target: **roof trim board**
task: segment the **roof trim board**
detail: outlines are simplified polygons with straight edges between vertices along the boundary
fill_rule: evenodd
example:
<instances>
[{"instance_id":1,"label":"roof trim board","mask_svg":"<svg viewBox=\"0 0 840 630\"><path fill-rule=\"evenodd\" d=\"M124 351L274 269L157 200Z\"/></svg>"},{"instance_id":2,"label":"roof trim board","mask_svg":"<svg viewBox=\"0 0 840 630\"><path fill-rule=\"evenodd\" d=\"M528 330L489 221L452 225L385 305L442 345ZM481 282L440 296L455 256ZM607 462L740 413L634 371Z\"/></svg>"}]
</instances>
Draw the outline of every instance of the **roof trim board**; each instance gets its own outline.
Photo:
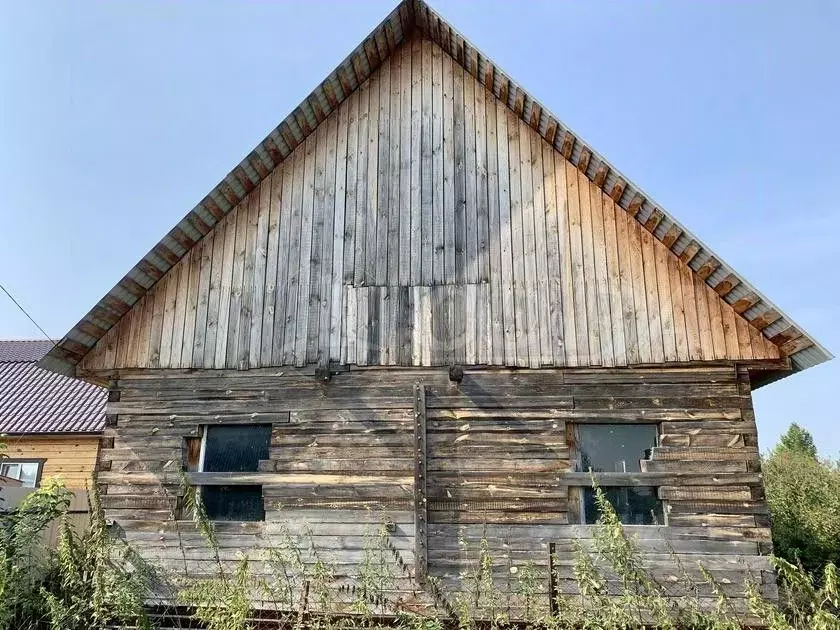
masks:
<instances>
[{"instance_id":1,"label":"roof trim board","mask_svg":"<svg viewBox=\"0 0 840 630\"><path fill-rule=\"evenodd\" d=\"M684 226L650 196L605 159L422 0L403 0L289 115L123 277L42 360L40 366L65 374L75 374L75 366L106 332L223 217L240 202L330 114L379 67L380 63L415 31L431 39L623 208L686 264L790 359L795 372L831 359L831 354Z\"/></svg>"}]
</instances>

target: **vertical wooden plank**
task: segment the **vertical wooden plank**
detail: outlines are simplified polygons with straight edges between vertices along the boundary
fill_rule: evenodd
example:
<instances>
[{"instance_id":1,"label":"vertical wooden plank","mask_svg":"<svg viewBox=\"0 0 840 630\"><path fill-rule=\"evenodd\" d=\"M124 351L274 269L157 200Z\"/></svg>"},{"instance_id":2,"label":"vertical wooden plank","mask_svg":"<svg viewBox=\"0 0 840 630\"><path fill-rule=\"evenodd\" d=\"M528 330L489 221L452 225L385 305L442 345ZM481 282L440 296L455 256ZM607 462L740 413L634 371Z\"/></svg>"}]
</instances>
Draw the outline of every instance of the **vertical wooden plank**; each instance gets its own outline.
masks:
<instances>
[{"instance_id":1,"label":"vertical wooden plank","mask_svg":"<svg viewBox=\"0 0 840 630\"><path fill-rule=\"evenodd\" d=\"M739 343L736 325L736 315L733 309L718 296L717 299L720 307L725 338L726 354L726 359L736 359L740 357L740 352Z\"/></svg>"},{"instance_id":2,"label":"vertical wooden plank","mask_svg":"<svg viewBox=\"0 0 840 630\"><path fill-rule=\"evenodd\" d=\"M163 368L170 367L172 347L173 328L177 304L178 290L178 271L173 267L166 275L167 283L162 330L159 359L159 366ZM115 358L115 362L118 368L117 357L121 353L119 348ZM221 240L217 232L216 239L217 242ZM118 345L123 335L119 334ZM124 324L120 323L116 325L122 328ZM218 231L219 227L218 224L216 230Z\"/></svg>"},{"instance_id":3,"label":"vertical wooden plank","mask_svg":"<svg viewBox=\"0 0 840 630\"><path fill-rule=\"evenodd\" d=\"M464 309L457 311L459 318L463 319L464 323L458 328L463 330L465 353L465 365L474 365L478 363L477 358L477 296L476 291L477 283L467 283L464 287Z\"/></svg>"},{"instance_id":4,"label":"vertical wooden plank","mask_svg":"<svg viewBox=\"0 0 840 630\"><path fill-rule=\"evenodd\" d=\"M422 364L422 347L424 332L422 326L422 321L420 289L420 285L414 285L409 288L414 306L412 317L411 360L411 365L418 366Z\"/></svg>"},{"instance_id":5,"label":"vertical wooden plank","mask_svg":"<svg viewBox=\"0 0 840 630\"><path fill-rule=\"evenodd\" d=\"M177 291L173 321L170 355L166 366L172 368L180 368L181 360L181 352L188 298L189 268L190 253L188 253L168 272L177 276ZM133 309L134 316L132 320L131 333L129 340L130 345L126 355L126 362L131 355L132 348L136 349L136 328L134 324L137 317L137 310ZM222 221L227 221L231 214L228 214Z\"/></svg>"},{"instance_id":6,"label":"vertical wooden plank","mask_svg":"<svg viewBox=\"0 0 840 630\"><path fill-rule=\"evenodd\" d=\"M375 272L374 282L378 285L388 285L388 245L390 202L390 192L392 185L389 179L390 169L390 157L392 150L390 132L392 124L391 113L391 59L389 56L378 71L380 79L379 119L377 193L376 232L376 245Z\"/></svg>"},{"instance_id":7,"label":"vertical wooden plank","mask_svg":"<svg viewBox=\"0 0 840 630\"><path fill-rule=\"evenodd\" d=\"M343 298L344 231L346 206L346 187L348 152L348 127L349 103L346 99L339 107L336 134L334 189L333 250L332 257L332 284L330 306L330 360L341 361L341 330L344 317Z\"/></svg>"},{"instance_id":8,"label":"vertical wooden plank","mask_svg":"<svg viewBox=\"0 0 840 630\"><path fill-rule=\"evenodd\" d=\"M225 367L235 368L238 355L238 345L241 303L248 225L248 209L252 199L249 194L236 208L236 223L233 264L232 269L229 307L225 361ZM187 318L188 323L191 317L188 309ZM186 331L188 325L185 329L185 345L187 336ZM194 312L192 317L194 321Z\"/></svg>"},{"instance_id":9,"label":"vertical wooden plank","mask_svg":"<svg viewBox=\"0 0 840 630\"><path fill-rule=\"evenodd\" d=\"M417 382L414 387L414 451L415 455L414 504L415 532L415 577L422 585L426 581L428 574L428 561L427 546L428 501L426 484L428 476L428 470L426 454L426 414L425 389L423 385Z\"/></svg>"},{"instance_id":10,"label":"vertical wooden plank","mask_svg":"<svg viewBox=\"0 0 840 630\"><path fill-rule=\"evenodd\" d=\"M265 263L265 289L263 299L262 330L262 341L260 350L259 363L263 366L271 366L274 343L274 332L279 250L278 249L280 221L280 208L278 191L281 186L282 174L281 169L275 169L266 181L268 182L268 221ZM214 255L214 277L216 271Z\"/></svg>"},{"instance_id":11,"label":"vertical wooden plank","mask_svg":"<svg viewBox=\"0 0 840 630\"><path fill-rule=\"evenodd\" d=\"M489 283L490 275L490 257L489 228L490 218L488 172L488 144L495 152L495 117L493 122L494 136L490 145L487 136L487 92L479 82L473 80L475 93L475 134L476 156L476 187L478 255L478 282Z\"/></svg>"},{"instance_id":12,"label":"vertical wooden plank","mask_svg":"<svg viewBox=\"0 0 840 630\"><path fill-rule=\"evenodd\" d=\"M679 361L687 361L691 360L689 345L689 339L687 331L687 319L683 302L682 283L679 267L680 263L677 257L669 252L667 255L668 266L670 275L670 290L673 308L673 322L676 341L677 356Z\"/></svg>"},{"instance_id":13,"label":"vertical wooden plank","mask_svg":"<svg viewBox=\"0 0 840 630\"><path fill-rule=\"evenodd\" d=\"M134 315L134 310L129 310L120 320L117 325L119 328L119 333L117 353L115 359L115 367L119 368L129 366L128 362L131 330L131 325ZM176 271L174 275L175 280L171 283L176 286L176 297L174 302L177 306L177 281L178 275ZM168 358L167 359L166 367L170 366ZM177 270L173 268L170 273ZM171 343L171 333L170 335L170 345Z\"/></svg>"},{"instance_id":14,"label":"vertical wooden plank","mask_svg":"<svg viewBox=\"0 0 840 630\"><path fill-rule=\"evenodd\" d=\"M389 213L388 217L387 252L387 285L396 286L400 283L400 250L401 184L401 126L402 122L401 107L402 88L401 79L401 69L402 55L398 50L390 58L390 93L389 168L388 182L389 186L388 201Z\"/></svg>"},{"instance_id":15,"label":"vertical wooden plank","mask_svg":"<svg viewBox=\"0 0 840 630\"><path fill-rule=\"evenodd\" d=\"M210 281L207 312L207 321L203 355L200 366L209 369L213 369L215 365L216 349L219 332L220 308L220 297L224 266L226 233L228 223L223 219L216 224L213 230L213 243Z\"/></svg>"},{"instance_id":16,"label":"vertical wooden plank","mask_svg":"<svg viewBox=\"0 0 840 630\"><path fill-rule=\"evenodd\" d=\"M427 285L419 287L419 301L415 302L416 307L420 314L419 320L422 333L421 338L421 345L420 364L426 366L432 365L432 308L431 287Z\"/></svg>"},{"instance_id":17,"label":"vertical wooden plank","mask_svg":"<svg viewBox=\"0 0 840 630\"><path fill-rule=\"evenodd\" d=\"M139 329L138 342L138 366L142 368L150 367L150 342L152 323L154 313L155 291L154 285L142 298L142 315ZM191 350L191 342L189 348ZM189 361L189 353L187 356Z\"/></svg>"},{"instance_id":18,"label":"vertical wooden plank","mask_svg":"<svg viewBox=\"0 0 840 630\"><path fill-rule=\"evenodd\" d=\"M603 202L604 196L599 188L593 183L587 180L586 184L589 192L593 249L595 272L594 280L597 303L598 326L602 365L610 367L615 365L615 360L612 336L612 321L609 280L606 258L606 242L603 215ZM583 180L580 187L583 191Z\"/></svg>"},{"instance_id":19,"label":"vertical wooden plank","mask_svg":"<svg viewBox=\"0 0 840 630\"><path fill-rule=\"evenodd\" d=\"M444 241L444 273L445 283L449 284L454 283L456 278L455 239L455 178L454 131L454 101L453 92L454 88L453 65L452 57L443 54L442 65L443 93L443 161Z\"/></svg>"},{"instance_id":20,"label":"vertical wooden plank","mask_svg":"<svg viewBox=\"0 0 840 630\"><path fill-rule=\"evenodd\" d=\"M527 327L527 305L525 277L525 257L523 239L523 216L522 207L520 142L519 135L519 119L511 112L506 110L508 139L509 163L511 251L512 257L515 331L516 345L515 365L525 367L529 365Z\"/></svg>"},{"instance_id":21,"label":"vertical wooden plank","mask_svg":"<svg viewBox=\"0 0 840 630\"><path fill-rule=\"evenodd\" d=\"M505 365L505 346L503 300L504 285L501 252L502 248L500 218L500 195L499 150L497 134L496 103L491 94L487 94L486 102L487 184L489 263L488 275L490 286L490 325L492 337L491 355L489 362L494 365Z\"/></svg>"},{"instance_id":22,"label":"vertical wooden plank","mask_svg":"<svg viewBox=\"0 0 840 630\"><path fill-rule=\"evenodd\" d=\"M274 191L273 203L279 207L279 219L277 273L275 296L274 321L274 329L271 354L272 353L272 365L284 365L286 357L286 329L289 291L288 290L290 267L291 234L293 214L292 210L293 192L294 156L292 155L281 165L277 169L273 178L277 185Z\"/></svg>"},{"instance_id":23,"label":"vertical wooden plank","mask_svg":"<svg viewBox=\"0 0 840 630\"><path fill-rule=\"evenodd\" d=\"M380 314L380 307L382 300L382 295L386 287L376 286L366 287L367 295L367 306L366 331L367 363L371 365L377 365L380 361L380 349L379 336L381 331Z\"/></svg>"},{"instance_id":24,"label":"vertical wooden plank","mask_svg":"<svg viewBox=\"0 0 840 630\"><path fill-rule=\"evenodd\" d=\"M264 344L271 348L271 337L264 339L263 323L264 319L264 306L266 302L266 286L269 226L271 199L271 177L262 180L258 188L258 208L254 260L253 286L252 290L251 323L249 346L249 368L260 368L262 351Z\"/></svg>"},{"instance_id":25,"label":"vertical wooden plank","mask_svg":"<svg viewBox=\"0 0 840 630\"><path fill-rule=\"evenodd\" d=\"M705 289L705 283L693 274L686 265L685 268L692 282L692 290L697 316L700 341L701 359L709 361L715 359L715 353L712 335L712 326L709 308L707 302L707 293Z\"/></svg>"},{"instance_id":26,"label":"vertical wooden plank","mask_svg":"<svg viewBox=\"0 0 840 630\"><path fill-rule=\"evenodd\" d=\"M399 353L398 364L406 366L412 364L413 324L413 295L412 288L408 286L401 286L399 292L399 298L400 304L399 308L398 329Z\"/></svg>"},{"instance_id":27,"label":"vertical wooden plank","mask_svg":"<svg viewBox=\"0 0 840 630\"><path fill-rule=\"evenodd\" d=\"M420 285L422 276L422 236L421 177L422 107L422 61L421 40L418 36L411 39L411 116L410 191L410 276L412 285Z\"/></svg>"},{"instance_id":28,"label":"vertical wooden plank","mask_svg":"<svg viewBox=\"0 0 840 630\"><path fill-rule=\"evenodd\" d=\"M668 260L669 252L660 242L655 239L653 240L659 303L660 324L662 331L664 358L669 363L678 360L674 327L674 319L669 278Z\"/></svg>"},{"instance_id":29,"label":"vertical wooden plank","mask_svg":"<svg viewBox=\"0 0 840 630\"><path fill-rule=\"evenodd\" d=\"M326 306L326 295L324 291L324 249L325 233L327 157L328 140L327 136L330 118L319 125L315 132L315 161L313 190L314 194L309 265L308 320L305 345L305 363L317 363L321 354L321 347L322 336L320 328L323 310Z\"/></svg>"},{"instance_id":30,"label":"vertical wooden plank","mask_svg":"<svg viewBox=\"0 0 840 630\"><path fill-rule=\"evenodd\" d=\"M531 128L522 121L518 121L519 132L520 178L522 225L522 237L524 276L524 292L526 313L522 320L525 324L525 333L527 341L527 360L530 367L540 367L539 292L536 274L536 245L534 207L533 172L531 138Z\"/></svg>"},{"instance_id":31,"label":"vertical wooden plank","mask_svg":"<svg viewBox=\"0 0 840 630\"><path fill-rule=\"evenodd\" d=\"M503 316L504 358L502 362L506 365L516 365L517 354L515 312L512 230L511 219L510 147L507 110L500 101L494 101L496 111L498 178L500 258L501 262L501 292Z\"/></svg>"},{"instance_id":32,"label":"vertical wooden plank","mask_svg":"<svg viewBox=\"0 0 840 630\"><path fill-rule=\"evenodd\" d=\"M386 346L387 350L387 365L397 365L400 357L400 336L401 332L399 328L400 320L400 302L401 290L399 286L389 286L388 309L388 315L389 323Z\"/></svg>"},{"instance_id":33,"label":"vertical wooden plank","mask_svg":"<svg viewBox=\"0 0 840 630\"><path fill-rule=\"evenodd\" d=\"M154 302L150 332L148 365L152 368L156 368L160 367L160 358L164 313L166 305L166 294L170 276L166 275L153 286L154 294ZM101 367L105 367L105 359L104 355L107 355L107 342L102 344L103 356L103 363ZM195 246L197 247L202 245L204 241Z\"/></svg>"},{"instance_id":34,"label":"vertical wooden plank","mask_svg":"<svg viewBox=\"0 0 840 630\"><path fill-rule=\"evenodd\" d=\"M692 361L699 361L703 359L700 328L698 320L697 303L694 290L694 285L690 268L684 264L678 261L677 266L679 273L679 279L682 298L682 306L685 319L689 358Z\"/></svg>"},{"instance_id":35,"label":"vertical wooden plank","mask_svg":"<svg viewBox=\"0 0 840 630\"><path fill-rule=\"evenodd\" d=\"M560 270L562 309L562 337L564 348L564 364L573 366L578 364L578 354L574 299L574 291L573 268L571 252L571 232L569 214L569 193L567 179L566 160L552 148L551 150L554 163L555 191L557 208L558 238L558 247Z\"/></svg>"},{"instance_id":36,"label":"vertical wooden plank","mask_svg":"<svg viewBox=\"0 0 840 630\"><path fill-rule=\"evenodd\" d=\"M661 313L659 303L659 294L653 236L633 219L632 223L634 230L638 230L641 239L642 257L644 272L644 285L646 296L646 320L642 323L648 327L650 336L651 361L655 363L662 363L666 360L663 343L663 331L661 323Z\"/></svg>"},{"instance_id":37,"label":"vertical wooden plank","mask_svg":"<svg viewBox=\"0 0 840 630\"><path fill-rule=\"evenodd\" d=\"M445 253L444 234L444 184L443 139L443 103L442 50L435 44L431 44L432 58L432 101L431 105L432 115L432 202L433 224L433 284L440 284L445 281L444 260Z\"/></svg>"},{"instance_id":38,"label":"vertical wooden plank","mask_svg":"<svg viewBox=\"0 0 840 630\"><path fill-rule=\"evenodd\" d=\"M538 305L537 318L539 337L539 364L549 366L554 364L551 330L551 320L549 312L549 284L548 253L546 214L547 199L550 195L545 186L546 167L543 163L543 141L538 135L529 129L533 191L535 247L535 262L536 286L538 294ZM555 193L552 185L551 196Z\"/></svg>"},{"instance_id":39,"label":"vertical wooden plank","mask_svg":"<svg viewBox=\"0 0 840 630\"><path fill-rule=\"evenodd\" d=\"M257 228L259 219L259 190L255 189L249 197L246 250L245 254L241 300L240 304L239 335L235 368L242 370L248 369L250 365L250 347L251 321L254 314L253 310L254 296L254 283L256 260Z\"/></svg>"},{"instance_id":40,"label":"vertical wooden plank","mask_svg":"<svg viewBox=\"0 0 840 630\"><path fill-rule=\"evenodd\" d=\"M293 164L289 164L290 178L288 189L284 178L284 207L287 199L286 190L290 192L289 225L288 267L286 281L286 296L285 307L283 365L295 365L296 333L299 297L300 255L304 176L305 146L300 146L293 152Z\"/></svg>"},{"instance_id":41,"label":"vertical wooden plank","mask_svg":"<svg viewBox=\"0 0 840 630\"><path fill-rule=\"evenodd\" d=\"M353 285L355 276L355 232L358 172L360 167L358 163L359 121L360 91L356 90L347 100L349 104L348 120L345 217L344 242L343 283Z\"/></svg>"},{"instance_id":42,"label":"vertical wooden plank","mask_svg":"<svg viewBox=\"0 0 840 630\"><path fill-rule=\"evenodd\" d=\"M346 357L343 361L348 364L357 364L357 359L359 354L357 351L357 337L358 289L351 285L344 285L346 313L344 323L346 342L343 342L343 352L346 352Z\"/></svg>"},{"instance_id":43,"label":"vertical wooden plank","mask_svg":"<svg viewBox=\"0 0 840 630\"><path fill-rule=\"evenodd\" d=\"M369 301L370 287L361 286L354 289L357 301L356 330L356 363L361 366L368 365L369 348L368 331Z\"/></svg>"},{"instance_id":44,"label":"vertical wooden plank","mask_svg":"<svg viewBox=\"0 0 840 630\"><path fill-rule=\"evenodd\" d=\"M378 306L379 330L377 334L378 344L378 354L375 362L380 365L388 365L390 352L389 341L390 335L391 321L390 317L391 313L390 305L392 288L387 286L377 286L379 302Z\"/></svg>"},{"instance_id":45,"label":"vertical wooden plank","mask_svg":"<svg viewBox=\"0 0 840 630\"><path fill-rule=\"evenodd\" d=\"M381 72L376 72L370 77L367 152L365 222L365 262L364 285L376 285L377 243L377 223L379 202L378 197L379 190L378 181L379 138L380 128L380 86Z\"/></svg>"},{"instance_id":46,"label":"vertical wooden plank","mask_svg":"<svg viewBox=\"0 0 840 630\"><path fill-rule=\"evenodd\" d=\"M315 170L318 140L318 133L309 134L305 142L305 149L303 179L303 195L301 216L298 290L298 301L296 321L294 358L296 366L302 366L306 364L310 305L310 286L311 282L314 222Z\"/></svg>"},{"instance_id":47,"label":"vertical wooden plank","mask_svg":"<svg viewBox=\"0 0 840 630\"><path fill-rule=\"evenodd\" d=\"M353 282L355 286L365 286L367 234L366 230L368 194L367 188L368 182L368 157L369 135L371 80L367 80L357 91L359 102L357 155L356 162L356 197L355 220L355 249Z\"/></svg>"},{"instance_id":48,"label":"vertical wooden plank","mask_svg":"<svg viewBox=\"0 0 840 630\"><path fill-rule=\"evenodd\" d=\"M634 302L634 316L639 352L639 363L646 364L654 362L647 303L648 305L648 288L646 284L645 261L641 233L641 227L636 220L627 213L623 213L628 236L627 247L627 256L632 268L632 282ZM655 281L652 289L655 291Z\"/></svg>"},{"instance_id":49,"label":"vertical wooden plank","mask_svg":"<svg viewBox=\"0 0 840 630\"><path fill-rule=\"evenodd\" d=\"M319 294L320 304L318 304L319 314L317 350L313 359L319 366L328 366L331 356L331 321L333 274L333 254L335 246L335 209L337 145L337 132L338 112L334 112L322 125L326 127L325 138L325 151L323 195L316 189L316 203L320 200L323 207L320 223L321 240L320 249L320 289ZM386 269L385 261L382 261L381 268Z\"/></svg>"},{"instance_id":50,"label":"vertical wooden plank","mask_svg":"<svg viewBox=\"0 0 840 630\"><path fill-rule=\"evenodd\" d=\"M622 366L627 365L627 354L625 334L625 308L623 304L624 296L621 283L617 236L616 207L612 199L598 192L602 202L602 208L606 249L606 257L612 333L612 349L615 365ZM632 308L629 314L632 318Z\"/></svg>"},{"instance_id":51,"label":"vertical wooden plank","mask_svg":"<svg viewBox=\"0 0 840 630\"><path fill-rule=\"evenodd\" d=\"M411 43L405 43L401 49L400 84L401 95L400 110L400 170L399 235L399 283L404 286L408 286L411 282L412 276L411 255L412 249L411 218L412 128L412 64Z\"/></svg>"},{"instance_id":52,"label":"vertical wooden plank","mask_svg":"<svg viewBox=\"0 0 840 630\"><path fill-rule=\"evenodd\" d=\"M764 338L758 330L745 321L751 344L753 358L758 359L775 358L768 355L766 345L764 342Z\"/></svg>"},{"instance_id":53,"label":"vertical wooden plank","mask_svg":"<svg viewBox=\"0 0 840 630\"><path fill-rule=\"evenodd\" d=\"M706 301L709 311L713 346L715 359L723 359L728 357L727 348L726 331L724 327L724 321L719 297L704 281L700 280L699 282L706 296Z\"/></svg>"},{"instance_id":54,"label":"vertical wooden plank","mask_svg":"<svg viewBox=\"0 0 840 630\"><path fill-rule=\"evenodd\" d=\"M581 214L581 202L582 194L579 183L576 169L570 162L564 161L566 176L568 207L571 270L572 280L572 291L577 354L574 362L569 365L591 365L591 355L589 345L589 327L597 327L595 322L590 326L588 319L586 287L584 279L586 272L584 264L582 223Z\"/></svg>"},{"instance_id":55,"label":"vertical wooden plank","mask_svg":"<svg viewBox=\"0 0 840 630\"><path fill-rule=\"evenodd\" d=\"M190 263L188 287L188 297L181 351L180 367L185 368L192 367L193 350L195 335L196 316L198 304L201 259L202 259L200 247L193 247L190 251ZM241 215L246 215L246 212L240 212Z\"/></svg>"},{"instance_id":56,"label":"vertical wooden plank","mask_svg":"<svg viewBox=\"0 0 840 630\"><path fill-rule=\"evenodd\" d=\"M589 365L602 365L600 329L598 306L597 277L593 244L593 233L591 204L589 188L590 181L579 170L576 174L580 207L581 237L583 260L583 277L584 295L586 311L589 354Z\"/></svg>"},{"instance_id":57,"label":"vertical wooden plank","mask_svg":"<svg viewBox=\"0 0 840 630\"><path fill-rule=\"evenodd\" d=\"M644 279L639 245L632 238L632 226L627 222L631 219L622 208L613 203L612 206L615 220L617 260L621 290L622 319L624 331L625 351L627 364L632 365L643 363L641 356L641 348L642 342L639 336L639 328L636 320L639 308L646 308L644 292ZM646 342L646 354L649 363L650 350L646 321L643 330ZM637 283L641 284L637 287L633 286Z\"/></svg>"},{"instance_id":58,"label":"vertical wooden plank","mask_svg":"<svg viewBox=\"0 0 840 630\"><path fill-rule=\"evenodd\" d=\"M734 318L740 358L746 359L759 358L754 355L750 334L750 326L744 318L735 313L731 306L727 304L726 308L731 311Z\"/></svg>"},{"instance_id":59,"label":"vertical wooden plank","mask_svg":"<svg viewBox=\"0 0 840 630\"><path fill-rule=\"evenodd\" d=\"M479 275L478 268L478 214L477 209L476 136L475 101L475 81L470 74L464 73L463 80L464 117L465 199L465 222L466 226L465 257L465 282L474 283L478 282Z\"/></svg>"},{"instance_id":60,"label":"vertical wooden plank","mask_svg":"<svg viewBox=\"0 0 840 630\"><path fill-rule=\"evenodd\" d=\"M432 43L424 37L421 41L422 64L421 71L421 107L420 177L421 181L420 194L420 232L421 242L420 249L422 262L421 267L421 284L428 286L434 282L433 255L433 178L432 156L433 152L432 93L432 64L431 53Z\"/></svg>"},{"instance_id":61,"label":"vertical wooden plank","mask_svg":"<svg viewBox=\"0 0 840 630\"><path fill-rule=\"evenodd\" d=\"M196 312L196 318L191 367L202 367L204 354L208 320L208 310L210 287L210 278L212 270L212 256L215 231L211 231L198 243L194 247L200 254L201 261L199 275L198 300Z\"/></svg>"},{"instance_id":62,"label":"vertical wooden plank","mask_svg":"<svg viewBox=\"0 0 840 630\"><path fill-rule=\"evenodd\" d=\"M457 62L453 67L453 132L454 172L455 270L455 278L457 283L462 284L466 281L466 240L467 236L466 225L466 181L465 126L464 85L464 70Z\"/></svg>"}]
</instances>

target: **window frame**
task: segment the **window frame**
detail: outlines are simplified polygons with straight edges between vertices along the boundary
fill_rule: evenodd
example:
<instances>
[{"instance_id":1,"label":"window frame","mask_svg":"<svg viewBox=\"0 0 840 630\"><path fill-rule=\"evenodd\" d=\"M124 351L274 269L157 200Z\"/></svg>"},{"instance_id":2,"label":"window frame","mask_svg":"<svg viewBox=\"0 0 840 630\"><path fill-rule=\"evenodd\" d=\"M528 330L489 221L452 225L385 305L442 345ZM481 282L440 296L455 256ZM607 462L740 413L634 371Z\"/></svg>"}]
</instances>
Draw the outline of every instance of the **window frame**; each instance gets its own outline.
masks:
<instances>
[{"instance_id":1,"label":"window frame","mask_svg":"<svg viewBox=\"0 0 840 630\"><path fill-rule=\"evenodd\" d=\"M208 423L199 425L200 436L191 436L186 439L200 439L199 452L194 473L205 474L205 461L207 453L207 441L210 428L218 427L235 427L239 428L268 427L269 431L269 450L271 445L271 434L274 427L274 423L263 422L253 423L221 422L212 424ZM242 484L242 487L259 486L262 500L260 519L253 519L230 521L218 520L208 515L209 520L216 522L265 522L265 512L264 497L262 493L263 484ZM210 487L237 486L241 484L224 484L193 484L197 494L204 502L204 487ZM188 462L184 461L184 467L187 468ZM224 475L224 471L214 471ZM188 445L185 441L185 449L188 450ZM237 471L230 471L233 475ZM250 472L260 472L256 470Z\"/></svg>"},{"instance_id":2,"label":"window frame","mask_svg":"<svg viewBox=\"0 0 840 630\"><path fill-rule=\"evenodd\" d=\"M21 487L32 488L39 488L41 482L46 458L8 458L4 457L0 459L0 467L9 464L36 464L37 468L34 485L30 486L21 484ZM20 481L20 479L9 477L18 481Z\"/></svg>"},{"instance_id":3,"label":"window frame","mask_svg":"<svg viewBox=\"0 0 840 630\"><path fill-rule=\"evenodd\" d=\"M591 487L590 472L582 470L582 453L579 426L615 426L630 427L643 425L655 427L655 442L651 448L658 446L661 434L661 422L654 422L641 418L631 422L613 421L589 422L583 421L566 422L566 435L569 452L569 472L577 476L586 474L586 481L579 480L567 481L569 523L587 525L585 505L585 489ZM637 527L659 527L668 526L668 511L664 501L659 496L659 483L643 484L632 482L651 473L640 472L592 472L596 482L603 488L622 487L639 487L650 488L660 504L663 522L640 525L628 524ZM627 483L616 483L616 479L626 479Z\"/></svg>"}]
</instances>

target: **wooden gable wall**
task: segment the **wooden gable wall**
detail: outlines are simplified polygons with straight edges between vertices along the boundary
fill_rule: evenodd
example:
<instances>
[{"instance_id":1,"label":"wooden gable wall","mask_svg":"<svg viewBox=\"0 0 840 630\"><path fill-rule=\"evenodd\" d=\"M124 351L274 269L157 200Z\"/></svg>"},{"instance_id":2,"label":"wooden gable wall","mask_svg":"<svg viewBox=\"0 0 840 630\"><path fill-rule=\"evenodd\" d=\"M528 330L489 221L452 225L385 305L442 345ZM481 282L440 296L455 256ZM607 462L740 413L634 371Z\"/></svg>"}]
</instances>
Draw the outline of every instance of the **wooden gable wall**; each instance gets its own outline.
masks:
<instances>
[{"instance_id":1,"label":"wooden gable wall","mask_svg":"<svg viewBox=\"0 0 840 630\"><path fill-rule=\"evenodd\" d=\"M330 361L361 365L444 365L452 363L521 366L615 366L692 361L778 358L779 351L650 233L656 224L642 226L433 42L417 37L402 46L280 165L171 270L102 338L81 364L81 369L144 368L251 368Z\"/></svg>"}]
</instances>

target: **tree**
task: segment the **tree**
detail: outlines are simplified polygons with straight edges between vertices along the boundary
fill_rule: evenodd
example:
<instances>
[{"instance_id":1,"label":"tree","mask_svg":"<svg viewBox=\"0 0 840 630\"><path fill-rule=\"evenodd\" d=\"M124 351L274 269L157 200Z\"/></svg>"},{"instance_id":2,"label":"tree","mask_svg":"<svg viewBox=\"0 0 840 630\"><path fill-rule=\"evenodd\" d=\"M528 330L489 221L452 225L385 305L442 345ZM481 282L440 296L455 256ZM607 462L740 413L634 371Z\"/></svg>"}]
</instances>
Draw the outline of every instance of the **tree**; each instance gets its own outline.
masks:
<instances>
[{"instance_id":1,"label":"tree","mask_svg":"<svg viewBox=\"0 0 840 630\"><path fill-rule=\"evenodd\" d=\"M763 463L767 499L772 516L772 536L776 555L792 562L800 562L811 574L819 574L827 563L840 561L840 465L836 462L818 459L812 436L806 431L794 423Z\"/></svg>"},{"instance_id":2,"label":"tree","mask_svg":"<svg viewBox=\"0 0 840 630\"><path fill-rule=\"evenodd\" d=\"M802 455L815 459L817 458L817 449L812 436L808 431L801 427L796 423L792 423L786 433L781 436L778 446L776 448L777 451L785 451Z\"/></svg>"}]
</instances>

